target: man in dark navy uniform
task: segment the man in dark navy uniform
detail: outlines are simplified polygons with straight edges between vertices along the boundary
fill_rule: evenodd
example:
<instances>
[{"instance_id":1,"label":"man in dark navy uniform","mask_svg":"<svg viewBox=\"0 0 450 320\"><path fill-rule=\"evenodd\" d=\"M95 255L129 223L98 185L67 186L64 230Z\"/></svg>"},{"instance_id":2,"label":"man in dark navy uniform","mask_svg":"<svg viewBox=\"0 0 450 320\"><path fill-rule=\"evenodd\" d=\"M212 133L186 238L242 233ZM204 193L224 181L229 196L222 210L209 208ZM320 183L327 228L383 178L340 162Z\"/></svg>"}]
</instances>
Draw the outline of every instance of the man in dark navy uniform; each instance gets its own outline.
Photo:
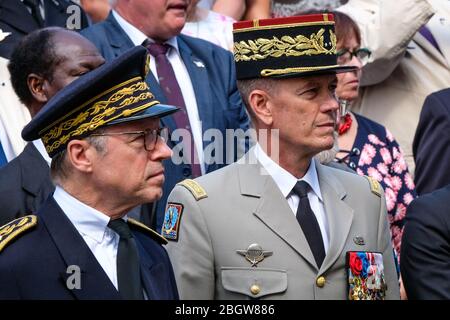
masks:
<instances>
[{"instance_id":1,"label":"man in dark navy uniform","mask_svg":"<svg viewBox=\"0 0 450 320\"><path fill-rule=\"evenodd\" d=\"M450 300L450 207L449 203L450 193L450 184L445 187L428 194L421 196L413 201L409 206L407 211L405 227L402 239L401 258L401 272L405 290L409 300L413 300L417 299L446 300Z\"/></svg>"},{"instance_id":2,"label":"man in dark navy uniform","mask_svg":"<svg viewBox=\"0 0 450 320\"><path fill-rule=\"evenodd\" d=\"M51 174L57 188L35 215L29 215L15 220L0 228L0 299L177 299L178 295L171 264L163 245L166 241L151 229L128 217L126 213L139 204L156 201L161 197L164 178L163 160L172 155L162 136L165 130L159 127L160 118L177 111L176 107L161 104L155 100L144 79L148 70L148 54L144 47L136 47L116 60L84 75L70 84L53 97L22 131L23 138L28 141L40 138L52 160Z\"/></svg>"}]
</instances>

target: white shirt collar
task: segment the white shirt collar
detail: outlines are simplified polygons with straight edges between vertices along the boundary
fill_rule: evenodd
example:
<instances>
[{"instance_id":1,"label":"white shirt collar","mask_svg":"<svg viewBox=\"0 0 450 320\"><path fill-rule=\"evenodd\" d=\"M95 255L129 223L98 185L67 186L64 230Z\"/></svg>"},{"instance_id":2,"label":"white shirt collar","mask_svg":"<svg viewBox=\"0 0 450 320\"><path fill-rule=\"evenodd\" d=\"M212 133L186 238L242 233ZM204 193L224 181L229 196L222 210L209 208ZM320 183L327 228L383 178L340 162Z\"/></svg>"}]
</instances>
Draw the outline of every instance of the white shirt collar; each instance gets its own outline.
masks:
<instances>
[{"instance_id":1,"label":"white shirt collar","mask_svg":"<svg viewBox=\"0 0 450 320\"><path fill-rule=\"evenodd\" d=\"M309 167L305 175L300 179L298 179L286 170L280 166L267 155L258 143L255 146L254 151L256 158L267 171L271 176L282 193L285 198L289 196L296 183L301 180L306 181L310 186L312 190L320 200L322 202L322 197L316 168L314 160L311 160Z\"/></svg>"},{"instance_id":2,"label":"white shirt collar","mask_svg":"<svg viewBox=\"0 0 450 320\"><path fill-rule=\"evenodd\" d=\"M100 243L103 241L106 232L111 231L107 226L111 218L99 211L83 203L72 196L59 186L56 186L53 197L62 210L80 233L89 237ZM125 221L128 217L123 217Z\"/></svg>"},{"instance_id":3,"label":"white shirt collar","mask_svg":"<svg viewBox=\"0 0 450 320\"><path fill-rule=\"evenodd\" d=\"M135 46L140 45L142 45L145 40L149 39L150 42L154 42L154 40L150 38L149 38L141 31L127 21L122 17L120 15L117 11L113 10L112 13L114 17L120 26L125 32L129 37ZM165 42L175 49L178 53L178 45L176 37L173 37Z\"/></svg>"},{"instance_id":4,"label":"white shirt collar","mask_svg":"<svg viewBox=\"0 0 450 320\"><path fill-rule=\"evenodd\" d=\"M48 154L43 143L41 139L39 139L32 141L32 142L41 155L47 163L50 168L51 163L51 159Z\"/></svg>"}]
</instances>

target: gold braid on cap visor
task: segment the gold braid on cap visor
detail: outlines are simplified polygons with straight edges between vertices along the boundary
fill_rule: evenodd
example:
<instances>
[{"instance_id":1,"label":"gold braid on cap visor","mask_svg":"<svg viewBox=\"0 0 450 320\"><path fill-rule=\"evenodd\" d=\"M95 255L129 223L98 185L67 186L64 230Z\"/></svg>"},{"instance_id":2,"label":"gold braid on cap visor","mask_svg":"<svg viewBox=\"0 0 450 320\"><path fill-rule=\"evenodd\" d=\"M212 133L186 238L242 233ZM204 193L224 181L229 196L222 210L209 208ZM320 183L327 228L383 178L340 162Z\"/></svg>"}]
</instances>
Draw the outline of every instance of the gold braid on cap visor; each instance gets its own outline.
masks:
<instances>
[{"instance_id":1,"label":"gold braid on cap visor","mask_svg":"<svg viewBox=\"0 0 450 320\"><path fill-rule=\"evenodd\" d=\"M40 131L39 133L48 153L50 154L61 146L67 143L70 138L80 136L89 131L92 131L116 119L128 117L135 113L146 109L156 104L159 104L159 101L154 100L132 109L126 107L142 101L148 101L154 98L146 83L142 81L142 77L135 77L103 92L82 105L76 108L71 112ZM96 101L105 96L116 90L107 100ZM64 121L66 119L76 113L76 116ZM87 109L83 111L90 104L97 101Z\"/></svg>"}]
</instances>

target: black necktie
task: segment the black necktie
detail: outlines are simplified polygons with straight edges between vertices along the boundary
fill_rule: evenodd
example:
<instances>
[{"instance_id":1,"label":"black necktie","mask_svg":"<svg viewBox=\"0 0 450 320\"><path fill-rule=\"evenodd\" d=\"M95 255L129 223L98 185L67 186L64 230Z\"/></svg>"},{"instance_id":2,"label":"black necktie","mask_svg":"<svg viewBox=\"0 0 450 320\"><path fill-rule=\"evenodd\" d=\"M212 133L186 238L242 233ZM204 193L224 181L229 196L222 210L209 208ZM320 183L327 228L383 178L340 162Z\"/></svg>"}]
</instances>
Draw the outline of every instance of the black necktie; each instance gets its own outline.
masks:
<instances>
[{"instance_id":1,"label":"black necktie","mask_svg":"<svg viewBox=\"0 0 450 320\"><path fill-rule=\"evenodd\" d=\"M298 221L301 227L309 245L314 257L319 269L325 257L325 251L322 237L320 228L314 213L311 208L307 194L309 186L307 182L303 181L298 181L294 187L293 190L294 193L299 196L300 200L296 215Z\"/></svg>"},{"instance_id":2,"label":"black necktie","mask_svg":"<svg viewBox=\"0 0 450 320\"><path fill-rule=\"evenodd\" d=\"M143 291L141 283L140 269L138 253L135 241L128 225L123 219L119 219L115 220L111 220L107 226L119 234L120 238L117 255L117 273L119 293L120 293L123 299L130 300L143 300Z\"/></svg>"},{"instance_id":3,"label":"black necktie","mask_svg":"<svg viewBox=\"0 0 450 320\"><path fill-rule=\"evenodd\" d=\"M44 27L44 21L42 15L41 16L40 5L39 7L40 1L38 0L23 0L23 3L28 7L31 9L31 13L38 23L38 24L41 28Z\"/></svg>"}]
</instances>

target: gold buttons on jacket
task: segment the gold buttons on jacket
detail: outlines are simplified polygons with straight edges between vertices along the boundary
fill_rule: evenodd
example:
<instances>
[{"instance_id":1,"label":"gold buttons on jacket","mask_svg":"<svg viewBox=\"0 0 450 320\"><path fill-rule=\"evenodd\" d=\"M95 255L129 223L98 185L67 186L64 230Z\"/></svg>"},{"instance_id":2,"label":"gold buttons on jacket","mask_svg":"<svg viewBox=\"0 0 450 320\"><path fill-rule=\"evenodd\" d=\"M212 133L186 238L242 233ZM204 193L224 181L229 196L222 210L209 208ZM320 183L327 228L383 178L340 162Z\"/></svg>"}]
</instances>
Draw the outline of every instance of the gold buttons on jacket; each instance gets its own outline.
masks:
<instances>
[{"instance_id":1,"label":"gold buttons on jacket","mask_svg":"<svg viewBox=\"0 0 450 320\"><path fill-rule=\"evenodd\" d=\"M316 285L320 288L324 287L325 285L326 280L325 277L321 276L317 278L316 281Z\"/></svg>"},{"instance_id":2,"label":"gold buttons on jacket","mask_svg":"<svg viewBox=\"0 0 450 320\"><path fill-rule=\"evenodd\" d=\"M260 294L261 288L257 285L255 284L251 286L250 290L253 295L257 295L259 292Z\"/></svg>"}]
</instances>

